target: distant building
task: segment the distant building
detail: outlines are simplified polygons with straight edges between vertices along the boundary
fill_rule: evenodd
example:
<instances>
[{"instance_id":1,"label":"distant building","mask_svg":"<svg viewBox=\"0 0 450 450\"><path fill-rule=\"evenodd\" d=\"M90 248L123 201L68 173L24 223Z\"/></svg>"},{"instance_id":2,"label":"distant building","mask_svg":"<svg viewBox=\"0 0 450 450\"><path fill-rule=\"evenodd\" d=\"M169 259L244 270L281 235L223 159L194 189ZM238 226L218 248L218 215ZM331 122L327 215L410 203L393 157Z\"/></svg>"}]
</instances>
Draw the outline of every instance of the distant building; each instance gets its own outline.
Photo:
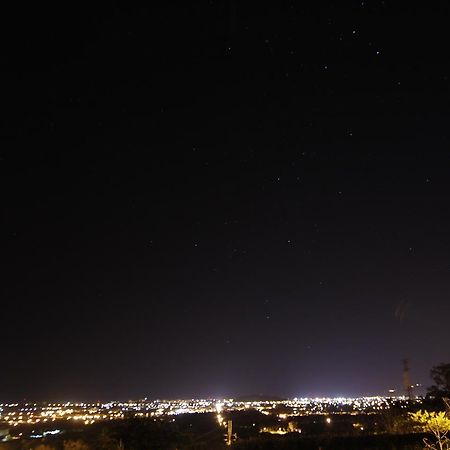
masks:
<instances>
[{"instance_id":1,"label":"distant building","mask_svg":"<svg viewBox=\"0 0 450 450\"><path fill-rule=\"evenodd\" d=\"M301 433L301 429L298 426L297 422L291 421L287 423L288 427L278 425L274 426L263 427L260 431L260 433L281 434L281 435L289 433Z\"/></svg>"}]
</instances>

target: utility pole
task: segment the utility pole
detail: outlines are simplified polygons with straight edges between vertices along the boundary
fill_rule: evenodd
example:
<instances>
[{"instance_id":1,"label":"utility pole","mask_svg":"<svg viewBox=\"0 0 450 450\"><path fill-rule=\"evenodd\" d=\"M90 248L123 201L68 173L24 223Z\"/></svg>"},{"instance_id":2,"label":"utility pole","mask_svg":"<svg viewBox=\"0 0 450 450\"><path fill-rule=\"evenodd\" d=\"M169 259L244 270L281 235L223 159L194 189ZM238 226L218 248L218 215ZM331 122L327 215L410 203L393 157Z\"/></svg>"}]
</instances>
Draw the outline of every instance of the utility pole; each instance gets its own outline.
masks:
<instances>
[{"instance_id":1,"label":"utility pole","mask_svg":"<svg viewBox=\"0 0 450 450\"><path fill-rule=\"evenodd\" d=\"M226 444L227 446L231 446L232 442L232 420L228 420L227 425L227 439Z\"/></svg>"}]
</instances>

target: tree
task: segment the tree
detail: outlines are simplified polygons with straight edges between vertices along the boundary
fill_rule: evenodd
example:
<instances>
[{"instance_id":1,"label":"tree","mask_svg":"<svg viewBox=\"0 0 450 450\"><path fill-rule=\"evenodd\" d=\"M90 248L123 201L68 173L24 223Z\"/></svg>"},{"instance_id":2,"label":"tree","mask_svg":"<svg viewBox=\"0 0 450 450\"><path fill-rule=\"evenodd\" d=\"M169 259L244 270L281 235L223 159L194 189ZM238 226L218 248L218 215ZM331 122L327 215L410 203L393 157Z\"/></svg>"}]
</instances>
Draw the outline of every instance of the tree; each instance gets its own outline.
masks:
<instances>
[{"instance_id":1,"label":"tree","mask_svg":"<svg viewBox=\"0 0 450 450\"><path fill-rule=\"evenodd\" d=\"M118 441L116 440L111 432L108 428L102 428L101 432L100 433L97 437L96 444L95 446L97 450L109 450L114 449L118 446Z\"/></svg>"},{"instance_id":2,"label":"tree","mask_svg":"<svg viewBox=\"0 0 450 450\"><path fill-rule=\"evenodd\" d=\"M439 398L450 397L450 363L442 363L432 368L430 373L431 377L435 384L428 388L428 395Z\"/></svg>"},{"instance_id":3,"label":"tree","mask_svg":"<svg viewBox=\"0 0 450 450\"><path fill-rule=\"evenodd\" d=\"M427 449L434 450L450 450L450 439L448 435L450 431L450 419L446 412L431 412L418 410L416 413L409 413L410 416L417 425L420 431L434 435L434 442L430 442L427 437L423 439Z\"/></svg>"},{"instance_id":4,"label":"tree","mask_svg":"<svg viewBox=\"0 0 450 450\"><path fill-rule=\"evenodd\" d=\"M84 441L80 440L71 440L67 441L64 441L63 446L64 450L89 450L89 447Z\"/></svg>"}]
</instances>

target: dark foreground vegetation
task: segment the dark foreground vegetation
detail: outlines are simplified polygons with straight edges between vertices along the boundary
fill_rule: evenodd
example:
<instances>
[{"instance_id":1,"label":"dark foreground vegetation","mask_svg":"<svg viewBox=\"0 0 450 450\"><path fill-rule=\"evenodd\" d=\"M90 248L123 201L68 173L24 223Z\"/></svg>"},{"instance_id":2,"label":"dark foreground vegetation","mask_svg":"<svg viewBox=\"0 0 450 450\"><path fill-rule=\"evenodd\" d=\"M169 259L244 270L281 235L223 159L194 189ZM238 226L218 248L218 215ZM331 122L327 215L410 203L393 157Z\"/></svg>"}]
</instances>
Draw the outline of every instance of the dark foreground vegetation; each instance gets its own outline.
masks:
<instances>
[{"instance_id":1,"label":"dark foreground vegetation","mask_svg":"<svg viewBox=\"0 0 450 450\"><path fill-rule=\"evenodd\" d=\"M236 450L257 449L353 450L374 450L378 449L401 450L423 449L422 434L412 433L407 421L403 421L404 414L393 418L393 412L377 415L332 415L330 424L323 415L293 418L298 431L281 435L260 432L264 429L275 430L288 424L286 420L281 420L276 416L267 416L255 411L243 411L229 414L227 418L233 420L233 429L238 438L231 446ZM218 450L228 448L225 444L226 429L218 424L216 414L190 414L167 419L136 419L95 424L86 426L72 426L59 435L47 437L39 440L25 439L14 440L0 445L0 450L176 450Z\"/></svg>"},{"instance_id":2,"label":"dark foreground vegetation","mask_svg":"<svg viewBox=\"0 0 450 450\"><path fill-rule=\"evenodd\" d=\"M386 450L416 450L423 449L423 445L422 436L417 434L409 434L407 435L388 435L366 436L352 436L320 437L311 438L292 436L288 435L279 437L262 437L242 442L237 442L232 448L238 450L272 450L270 449L291 450L297 449L306 450Z\"/></svg>"}]
</instances>

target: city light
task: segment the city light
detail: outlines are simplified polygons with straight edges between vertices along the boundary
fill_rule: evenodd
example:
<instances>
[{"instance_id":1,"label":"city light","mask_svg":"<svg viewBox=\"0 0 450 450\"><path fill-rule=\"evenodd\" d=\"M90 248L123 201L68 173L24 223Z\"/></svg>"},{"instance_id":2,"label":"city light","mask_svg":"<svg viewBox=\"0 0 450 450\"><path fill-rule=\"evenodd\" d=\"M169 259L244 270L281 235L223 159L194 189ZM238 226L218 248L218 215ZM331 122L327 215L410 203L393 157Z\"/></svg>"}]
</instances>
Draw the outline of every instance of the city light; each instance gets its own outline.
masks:
<instances>
[{"instance_id":1,"label":"city light","mask_svg":"<svg viewBox=\"0 0 450 450\"><path fill-rule=\"evenodd\" d=\"M285 420L292 416L317 415L326 415L326 423L331 425L333 414L372 414L388 409L394 404L398 404L402 407L406 407L409 401L406 397L388 397L376 396L372 397L344 398L297 398L274 401L240 401L232 399L191 399L169 400L144 400L121 402L93 403L27 403L23 404L15 403L0 404L0 422L13 427L24 424L50 423L57 421L75 421L88 425L101 421L121 420L127 418L159 418L195 413L215 413L219 424L223 425L225 421L224 416L225 412L253 409L265 415L275 414L276 408L283 407L283 412L278 414L279 418ZM414 402L421 402L421 398L416 398Z\"/></svg>"}]
</instances>

